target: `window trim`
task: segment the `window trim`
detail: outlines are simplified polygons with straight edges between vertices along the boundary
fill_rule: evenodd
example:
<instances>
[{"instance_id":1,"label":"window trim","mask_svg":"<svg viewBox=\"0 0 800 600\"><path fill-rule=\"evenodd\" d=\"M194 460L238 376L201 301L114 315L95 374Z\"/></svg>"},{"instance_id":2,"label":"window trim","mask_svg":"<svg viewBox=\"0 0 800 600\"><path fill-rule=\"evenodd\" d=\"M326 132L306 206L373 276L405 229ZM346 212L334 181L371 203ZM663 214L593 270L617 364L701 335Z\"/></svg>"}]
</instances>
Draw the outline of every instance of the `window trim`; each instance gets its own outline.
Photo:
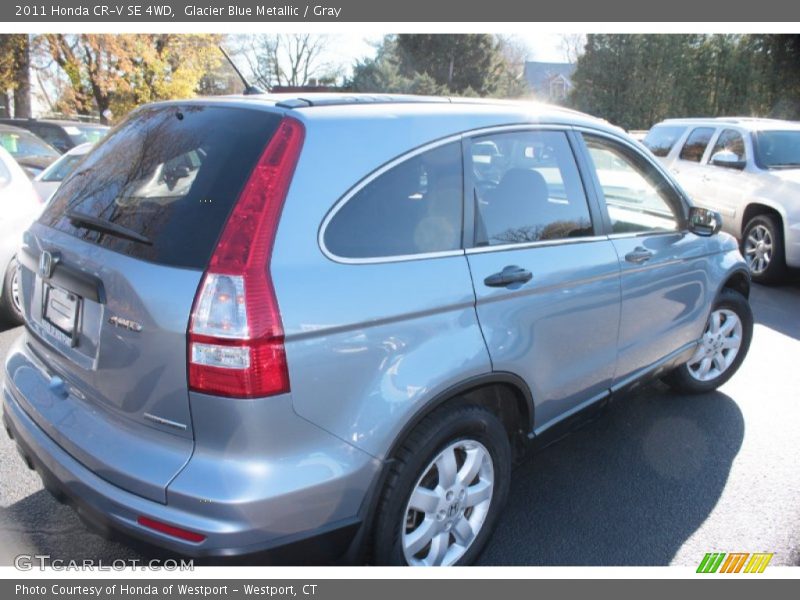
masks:
<instances>
[{"instance_id":1,"label":"window trim","mask_svg":"<svg viewBox=\"0 0 800 600\"><path fill-rule=\"evenodd\" d=\"M602 214L602 222L604 226L604 238L615 239L670 235L688 231L688 213L692 204L685 192L679 187L658 159L652 158L642 151L635 143L624 138L605 131L582 126L577 126L573 128L577 135L581 155L579 163L579 169L588 171L581 175L591 181L591 189L590 193ZM650 166L664 179L680 204L680 211L678 229L673 231L648 231L621 233L615 233L607 209L603 200L602 189L582 134L591 135L608 141L619 146Z\"/></svg>"},{"instance_id":2,"label":"window trim","mask_svg":"<svg viewBox=\"0 0 800 600\"><path fill-rule=\"evenodd\" d=\"M464 134L464 158L465 224L469 223L470 230L465 230L465 252L470 255L486 252L520 249L598 241L606 238L603 231L605 227L604 216L598 209L585 180L585 174L581 164L581 151L576 145L572 135L576 127L568 124L531 124L496 126L473 131ZM499 133L536 132L538 131L554 131L564 133L575 163L589 213L593 231L593 235L580 237L482 246L476 246L475 225L476 220L474 198L468 196L468 191L474 191L474 179L467 163L470 146L476 138Z\"/></svg>"},{"instance_id":3,"label":"window trim","mask_svg":"<svg viewBox=\"0 0 800 600\"><path fill-rule=\"evenodd\" d=\"M318 229L317 239L320 250L331 261L343 264L377 264L459 256L464 256L464 225L466 218L466 206L464 197L463 152L462 138L465 134L459 133L427 143L401 155L385 163L362 179L352 187L341 197L334 204L324 217ZM462 192L461 196L462 212L462 231L460 248L451 250L412 254L374 257L368 257L356 258L339 256L330 250L325 243L325 233L330 223L347 202L373 181L391 169L419 155L451 143L459 143L459 147L462 154Z\"/></svg>"},{"instance_id":4,"label":"window trim","mask_svg":"<svg viewBox=\"0 0 800 600\"><path fill-rule=\"evenodd\" d=\"M336 201L326 214L318 229L317 238L318 246L325 257L334 262L342 264L379 264L460 256L464 256L468 250L474 249L474 206L471 198L467 197L466 190L471 189L472 181L471 175L467 170L467 152L472 138L497 133L537 130L555 130L565 132L573 152L593 220L598 216L595 213L579 162L578 153L569 134L573 129L573 125L562 123L511 123L466 130L426 143L402 154L380 166L358 182ZM362 189L382 174L401 163L429 150L451 143L461 141L462 161L462 239L461 248L453 250L414 254L379 257L357 258L343 257L339 256L326 247L324 238L328 225L343 206ZM523 244L515 244L514 247L525 247L542 244L563 243L563 239L542 242L534 242ZM593 221L594 231L597 235L598 225ZM576 241L583 241L591 238L572 238ZM486 251L484 246L477 249Z\"/></svg>"}]
</instances>

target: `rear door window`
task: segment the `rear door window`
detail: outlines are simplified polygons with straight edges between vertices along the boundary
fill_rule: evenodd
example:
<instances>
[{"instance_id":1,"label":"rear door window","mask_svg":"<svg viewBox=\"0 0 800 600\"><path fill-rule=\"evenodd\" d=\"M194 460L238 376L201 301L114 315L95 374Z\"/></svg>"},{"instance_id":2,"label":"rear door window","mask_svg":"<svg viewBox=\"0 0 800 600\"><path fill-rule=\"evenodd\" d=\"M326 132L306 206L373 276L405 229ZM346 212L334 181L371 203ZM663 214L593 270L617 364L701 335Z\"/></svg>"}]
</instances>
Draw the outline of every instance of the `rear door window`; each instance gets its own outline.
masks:
<instances>
[{"instance_id":1,"label":"rear door window","mask_svg":"<svg viewBox=\"0 0 800 600\"><path fill-rule=\"evenodd\" d=\"M476 138L472 142L469 161L474 188L469 194L476 205L476 217L475 246L487 246L547 241L588 236L594 234L589 209L573 154L565 133L558 131L522 131L498 133Z\"/></svg>"},{"instance_id":2,"label":"rear door window","mask_svg":"<svg viewBox=\"0 0 800 600\"><path fill-rule=\"evenodd\" d=\"M670 152L677 141L686 129L684 126L676 126L663 125L653 127L641 142L656 156L661 157L666 157Z\"/></svg>"},{"instance_id":3,"label":"rear door window","mask_svg":"<svg viewBox=\"0 0 800 600\"><path fill-rule=\"evenodd\" d=\"M184 106L154 106L141 109L94 149L63 182L40 218L40 222L105 248L159 264L200 269L205 268L226 220L263 149L275 131L281 118L279 114L241 108L193 104ZM82 227L68 219L69 210L121 226L148 239L150 243L143 243Z\"/></svg>"},{"instance_id":4,"label":"rear door window","mask_svg":"<svg viewBox=\"0 0 800 600\"><path fill-rule=\"evenodd\" d=\"M341 258L359 259L407 256L456 250L461 248L463 201L462 152L460 142L453 142L418 154L381 173L344 202L332 216L324 232L324 244L328 251Z\"/></svg>"},{"instance_id":5,"label":"rear door window","mask_svg":"<svg viewBox=\"0 0 800 600\"><path fill-rule=\"evenodd\" d=\"M714 128L708 127L702 127L693 129L688 137L681 150L679 158L683 160L699 163L701 161L706 149L715 130Z\"/></svg>"}]
</instances>

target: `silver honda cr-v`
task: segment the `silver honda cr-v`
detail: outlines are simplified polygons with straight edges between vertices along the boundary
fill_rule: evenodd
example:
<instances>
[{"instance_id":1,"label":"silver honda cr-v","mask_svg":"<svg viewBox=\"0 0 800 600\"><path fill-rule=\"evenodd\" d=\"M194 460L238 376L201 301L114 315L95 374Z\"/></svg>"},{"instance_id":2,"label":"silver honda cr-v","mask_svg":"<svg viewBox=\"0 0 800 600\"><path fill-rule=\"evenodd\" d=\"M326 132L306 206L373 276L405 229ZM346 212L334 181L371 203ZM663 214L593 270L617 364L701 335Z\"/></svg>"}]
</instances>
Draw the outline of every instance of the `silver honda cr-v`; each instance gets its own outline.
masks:
<instances>
[{"instance_id":1,"label":"silver honda cr-v","mask_svg":"<svg viewBox=\"0 0 800 600\"><path fill-rule=\"evenodd\" d=\"M719 215L690 205L682 191L642 147L612 126L582 114L547 106L427 98L324 95L305 98L250 96L163 103L138 109L79 164L26 235L19 255L25 330L8 355L2 395L5 428L57 498L71 502L89 522L189 556L265 553L270 561L342 560L415 565L466 564L476 559L501 514L513 463L540 439L646 377L661 377L683 392L709 392L730 378L746 356L752 332L748 272L733 238L719 231Z\"/></svg>"}]
</instances>

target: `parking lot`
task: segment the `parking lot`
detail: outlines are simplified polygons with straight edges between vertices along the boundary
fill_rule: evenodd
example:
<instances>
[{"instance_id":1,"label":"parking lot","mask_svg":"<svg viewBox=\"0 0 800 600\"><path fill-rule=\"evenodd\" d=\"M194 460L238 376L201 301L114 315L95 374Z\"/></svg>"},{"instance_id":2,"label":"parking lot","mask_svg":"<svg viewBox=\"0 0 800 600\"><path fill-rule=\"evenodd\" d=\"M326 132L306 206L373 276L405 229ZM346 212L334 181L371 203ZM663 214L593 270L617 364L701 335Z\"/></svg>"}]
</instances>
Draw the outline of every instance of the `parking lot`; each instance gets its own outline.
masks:
<instances>
[{"instance_id":1,"label":"parking lot","mask_svg":"<svg viewBox=\"0 0 800 600\"><path fill-rule=\"evenodd\" d=\"M800 356L800 282L796 276L790 284L769 288L754 286L751 298L756 320L751 352L740 371L718 392L699 397L676 396L660 383L612 404L601 417L542 452L516 470L506 512L479 564L491 565L697 565L706 552L774 552L773 565L800 565ZM37 475L27 469L4 433L0 439L0 564L11 564L16 554L47 554L61 560L143 558L141 551L107 541L88 531L70 508L58 504L42 487ZM10 344L21 330L4 326L0 335L0 356L4 359Z\"/></svg>"}]
</instances>

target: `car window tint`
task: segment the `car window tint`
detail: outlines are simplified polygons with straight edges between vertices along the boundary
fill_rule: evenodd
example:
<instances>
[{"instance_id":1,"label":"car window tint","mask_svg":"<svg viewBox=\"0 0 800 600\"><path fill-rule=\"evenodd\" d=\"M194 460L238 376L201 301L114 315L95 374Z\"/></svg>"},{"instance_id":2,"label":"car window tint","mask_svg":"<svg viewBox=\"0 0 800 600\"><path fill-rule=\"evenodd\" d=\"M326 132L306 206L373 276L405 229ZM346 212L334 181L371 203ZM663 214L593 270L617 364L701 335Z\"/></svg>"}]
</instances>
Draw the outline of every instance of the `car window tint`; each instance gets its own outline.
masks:
<instances>
[{"instance_id":1,"label":"car window tint","mask_svg":"<svg viewBox=\"0 0 800 600\"><path fill-rule=\"evenodd\" d=\"M571 149L565 133L554 131L527 131L495 134L474 138L468 159L474 184L471 195L476 207L476 246L485 246L564 239L593 235L593 228L587 201Z\"/></svg>"},{"instance_id":2,"label":"car window tint","mask_svg":"<svg viewBox=\"0 0 800 600\"><path fill-rule=\"evenodd\" d=\"M707 146L714 132L714 128L696 128L691 132L683 146L680 153L680 159L695 162L700 162Z\"/></svg>"},{"instance_id":3,"label":"car window tint","mask_svg":"<svg viewBox=\"0 0 800 600\"><path fill-rule=\"evenodd\" d=\"M676 142L686 129L684 126L674 126L663 125L653 127L641 142L655 155L661 157L667 156Z\"/></svg>"},{"instance_id":4,"label":"car window tint","mask_svg":"<svg viewBox=\"0 0 800 600\"><path fill-rule=\"evenodd\" d=\"M40 218L40 222L107 249L159 264L198 269L205 268L228 216L264 148L278 127L281 115L258 110L192 104L184 106L152 106L139 109L81 160L57 190ZM119 225L148 238L153 243L145 244L85 228L69 219L68 211L81 213Z\"/></svg>"},{"instance_id":5,"label":"car window tint","mask_svg":"<svg viewBox=\"0 0 800 600\"><path fill-rule=\"evenodd\" d=\"M461 248L463 179L462 155L460 143L454 142L423 152L404 161L378 176L367 184L341 206L328 224L324 234L325 247L332 253L342 258L373 258L399 256L454 250Z\"/></svg>"},{"instance_id":6,"label":"car window tint","mask_svg":"<svg viewBox=\"0 0 800 600\"><path fill-rule=\"evenodd\" d=\"M738 160L743 162L746 158L745 153L745 145L743 137L741 133L735 130L727 129L722 132L718 138L712 150L711 157L720 152L727 152L735 154Z\"/></svg>"},{"instance_id":7,"label":"car window tint","mask_svg":"<svg viewBox=\"0 0 800 600\"><path fill-rule=\"evenodd\" d=\"M674 191L663 176L642 157L636 157L632 151L604 138L585 135L584 137L600 184L602 199L605 203L611 221L613 233L625 233L655 231L673 231L679 229L680 219L679 200Z\"/></svg>"}]
</instances>

